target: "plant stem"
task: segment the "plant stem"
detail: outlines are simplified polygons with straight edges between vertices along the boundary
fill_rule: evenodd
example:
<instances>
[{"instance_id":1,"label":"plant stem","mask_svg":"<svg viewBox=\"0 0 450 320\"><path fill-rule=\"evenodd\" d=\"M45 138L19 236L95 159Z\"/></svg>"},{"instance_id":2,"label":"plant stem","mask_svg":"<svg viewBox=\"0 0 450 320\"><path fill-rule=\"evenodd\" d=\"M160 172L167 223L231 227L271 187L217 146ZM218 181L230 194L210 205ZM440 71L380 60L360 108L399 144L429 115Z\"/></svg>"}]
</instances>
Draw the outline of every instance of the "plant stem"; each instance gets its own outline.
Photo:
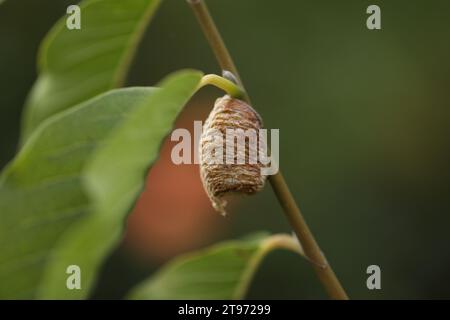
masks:
<instances>
[{"instance_id":1,"label":"plant stem","mask_svg":"<svg viewBox=\"0 0 450 320\"><path fill-rule=\"evenodd\" d=\"M280 170L277 174L269 177L271 185L280 203L287 218L302 246L306 257L313 262L312 265L318 277L330 298L334 299L347 300L348 297L316 241L300 211L298 206L289 189ZM237 69L206 5L203 0L187 0L193 10L202 29L222 69L232 72L237 78L241 87L244 88ZM243 99L250 103L248 95L245 95Z\"/></svg>"},{"instance_id":2,"label":"plant stem","mask_svg":"<svg viewBox=\"0 0 450 320\"><path fill-rule=\"evenodd\" d=\"M234 98L238 99L242 99L243 98L245 93L244 93L243 89L240 88L240 86L229 80L217 75L213 74L209 74L204 76L203 76L198 87L198 89L207 85L212 85L217 87L223 90L229 95Z\"/></svg>"},{"instance_id":3,"label":"plant stem","mask_svg":"<svg viewBox=\"0 0 450 320\"><path fill-rule=\"evenodd\" d=\"M244 91L244 95L243 99L249 103L250 101L233 60L223 40L207 7L203 0L186 0L191 6L212 50L222 70L226 70L232 72L237 79L239 84Z\"/></svg>"}]
</instances>

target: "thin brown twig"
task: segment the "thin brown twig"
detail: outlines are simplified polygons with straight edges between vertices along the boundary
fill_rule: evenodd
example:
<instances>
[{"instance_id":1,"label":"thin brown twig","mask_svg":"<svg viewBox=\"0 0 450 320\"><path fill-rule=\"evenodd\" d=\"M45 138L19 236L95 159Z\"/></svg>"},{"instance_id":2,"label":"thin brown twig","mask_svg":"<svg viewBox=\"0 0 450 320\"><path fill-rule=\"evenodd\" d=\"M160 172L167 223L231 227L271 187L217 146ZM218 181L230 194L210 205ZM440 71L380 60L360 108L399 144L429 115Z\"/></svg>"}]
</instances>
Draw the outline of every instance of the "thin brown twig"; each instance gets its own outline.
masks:
<instances>
[{"instance_id":1,"label":"thin brown twig","mask_svg":"<svg viewBox=\"0 0 450 320\"><path fill-rule=\"evenodd\" d=\"M291 193L280 170L277 174L269 177L269 180L287 218L302 246L306 257L313 262L312 265L318 277L331 299L347 300L348 296L343 288L316 241L305 220L294 198ZM203 0L187 0L193 10L210 46L213 51L222 70L227 70L233 73L237 78L241 87L244 89L239 73L206 5ZM247 93L243 99L250 103Z\"/></svg>"}]
</instances>

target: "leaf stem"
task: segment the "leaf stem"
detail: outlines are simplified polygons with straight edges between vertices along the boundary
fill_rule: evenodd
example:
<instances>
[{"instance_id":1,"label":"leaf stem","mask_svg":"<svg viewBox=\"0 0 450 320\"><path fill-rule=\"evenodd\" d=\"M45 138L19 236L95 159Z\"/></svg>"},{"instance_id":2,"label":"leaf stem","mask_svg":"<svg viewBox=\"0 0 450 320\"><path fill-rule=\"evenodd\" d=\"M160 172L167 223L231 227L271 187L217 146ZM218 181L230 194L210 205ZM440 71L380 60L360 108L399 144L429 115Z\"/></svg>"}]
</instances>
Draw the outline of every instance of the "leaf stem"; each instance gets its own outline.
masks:
<instances>
[{"instance_id":1,"label":"leaf stem","mask_svg":"<svg viewBox=\"0 0 450 320\"><path fill-rule=\"evenodd\" d=\"M199 89L207 85L212 85L217 87L223 90L229 95L234 98L238 99L242 99L244 97L245 93L240 87L240 86L236 84L229 80L217 75L213 74L209 74L204 76L203 76L199 84L197 89Z\"/></svg>"},{"instance_id":2,"label":"leaf stem","mask_svg":"<svg viewBox=\"0 0 450 320\"><path fill-rule=\"evenodd\" d=\"M316 241L286 183L280 170L276 175L270 176L269 180L286 216L302 246L306 257L313 261L312 265L318 277L330 298L334 299L347 300L348 296L336 276ZM206 5L203 0L187 0L195 14L200 25L211 47L222 70L228 70L234 74L237 78L240 86L244 88L238 72L233 60L222 38ZM250 103L249 97L245 93L243 99Z\"/></svg>"}]
</instances>

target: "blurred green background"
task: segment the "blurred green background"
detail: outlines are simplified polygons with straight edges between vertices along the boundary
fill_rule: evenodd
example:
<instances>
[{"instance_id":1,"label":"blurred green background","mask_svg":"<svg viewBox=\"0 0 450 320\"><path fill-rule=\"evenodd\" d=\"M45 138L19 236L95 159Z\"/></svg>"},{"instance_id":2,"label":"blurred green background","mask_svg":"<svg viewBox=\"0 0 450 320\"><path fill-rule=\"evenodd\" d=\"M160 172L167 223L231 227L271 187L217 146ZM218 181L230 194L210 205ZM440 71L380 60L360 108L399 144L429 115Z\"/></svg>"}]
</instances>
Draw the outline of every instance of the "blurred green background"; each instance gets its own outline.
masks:
<instances>
[{"instance_id":1,"label":"blurred green background","mask_svg":"<svg viewBox=\"0 0 450 320\"><path fill-rule=\"evenodd\" d=\"M315 235L352 299L450 298L450 231L450 160L450 1L426 1L300 0L269 1L265 0L209 0L208 4L235 60L254 105L264 118L266 128L280 128L281 168ZM36 76L35 62L38 45L48 30L74 0L10 0L0 6L0 167L4 166L16 152L22 106ZM195 68L210 73L221 73L188 5L183 0L165 0L146 33L126 85L152 85L165 75L180 68ZM259 271L251 288L249 298L286 299L326 298L309 265L291 253L277 252L270 255ZM261 194L241 200L226 220L227 228L206 240L204 244L240 236L256 230L291 232L271 189L268 185ZM92 298L121 298L128 288L158 268L163 261L135 258L123 244L106 262ZM366 28L366 7L371 4L380 5L382 14L382 30L372 31ZM370 291L366 286L366 267L372 264L380 265L382 272L382 289ZM205 90L198 99L212 99L217 96L217 91Z\"/></svg>"}]
</instances>

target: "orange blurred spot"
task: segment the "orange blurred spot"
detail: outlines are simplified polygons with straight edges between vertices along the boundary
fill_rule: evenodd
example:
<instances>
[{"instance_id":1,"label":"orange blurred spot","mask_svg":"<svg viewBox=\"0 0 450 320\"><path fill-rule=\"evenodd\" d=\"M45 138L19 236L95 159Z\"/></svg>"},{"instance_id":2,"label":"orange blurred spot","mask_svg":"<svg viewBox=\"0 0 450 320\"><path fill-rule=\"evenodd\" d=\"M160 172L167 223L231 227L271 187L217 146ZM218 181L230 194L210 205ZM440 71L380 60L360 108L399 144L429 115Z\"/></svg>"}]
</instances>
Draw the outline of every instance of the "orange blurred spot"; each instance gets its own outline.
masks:
<instances>
[{"instance_id":1,"label":"orange blurred spot","mask_svg":"<svg viewBox=\"0 0 450 320\"><path fill-rule=\"evenodd\" d=\"M125 242L126 247L140 258L155 260L161 262L181 253L206 244L217 238L220 231L227 221L217 213L213 209L201 183L198 165L177 165L173 164L170 157L172 148L178 142L171 142L169 136L164 143L160 154L160 158L151 169L147 178L147 184L128 220ZM205 119L210 109L209 105L197 103L188 107L180 116L175 127L189 129L193 138L193 119L201 120Z\"/></svg>"}]
</instances>

